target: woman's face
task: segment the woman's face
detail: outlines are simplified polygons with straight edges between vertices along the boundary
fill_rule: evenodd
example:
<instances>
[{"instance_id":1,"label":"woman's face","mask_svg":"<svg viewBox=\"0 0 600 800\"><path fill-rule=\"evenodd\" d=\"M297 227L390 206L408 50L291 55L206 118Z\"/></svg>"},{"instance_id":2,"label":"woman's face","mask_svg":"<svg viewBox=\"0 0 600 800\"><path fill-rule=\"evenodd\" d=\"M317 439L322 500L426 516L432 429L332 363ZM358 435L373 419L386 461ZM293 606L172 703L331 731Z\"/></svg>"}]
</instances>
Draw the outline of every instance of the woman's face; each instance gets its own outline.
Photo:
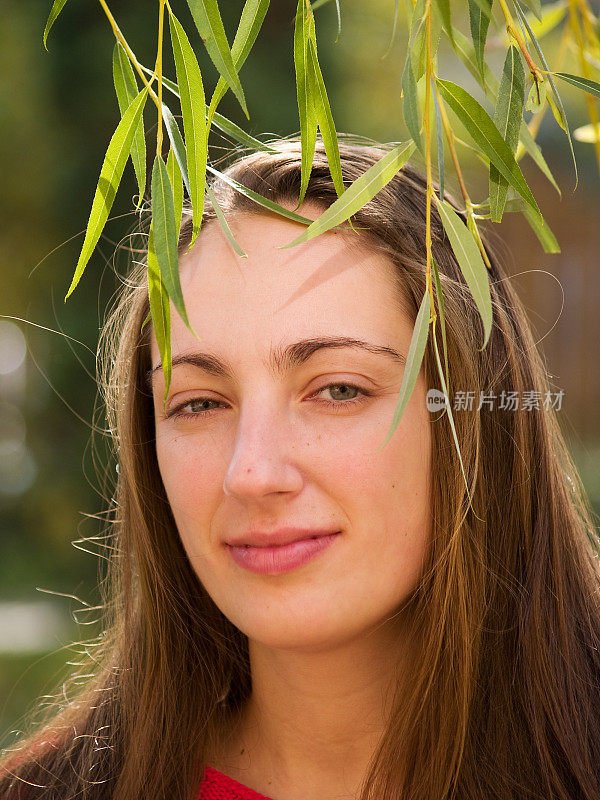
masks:
<instances>
[{"instance_id":1,"label":"woman's face","mask_svg":"<svg viewBox=\"0 0 600 800\"><path fill-rule=\"evenodd\" d=\"M224 615L250 638L271 647L315 649L336 646L370 630L392 615L417 584L430 531L429 479L431 439L423 372L391 441L378 453L388 433L397 402L413 325L400 308L390 260L372 250L349 245L345 234L332 231L291 249L277 249L299 235L300 225L282 218L257 214L234 217L230 225L249 258L237 257L215 222L206 225L191 252L181 259L181 284L195 338L172 307L172 381L164 415L164 383L157 344L152 342L152 357L158 465L181 540L195 573ZM298 540L329 532L336 535L267 550L276 535ZM316 219L318 209L307 207L301 212ZM243 546L254 535L258 538L253 548Z\"/></svg>"}]
</instances>

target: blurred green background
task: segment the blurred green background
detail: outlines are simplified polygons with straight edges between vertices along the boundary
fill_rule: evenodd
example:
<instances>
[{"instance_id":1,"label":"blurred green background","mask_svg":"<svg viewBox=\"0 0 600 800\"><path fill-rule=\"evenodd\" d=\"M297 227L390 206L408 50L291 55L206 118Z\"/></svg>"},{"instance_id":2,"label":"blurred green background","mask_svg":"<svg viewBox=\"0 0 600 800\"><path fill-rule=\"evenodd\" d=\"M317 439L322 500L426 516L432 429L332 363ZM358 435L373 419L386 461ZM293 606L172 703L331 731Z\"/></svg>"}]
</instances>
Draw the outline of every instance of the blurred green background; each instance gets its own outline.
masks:
<instances>
[{"instance_id":1,"label":"blurred green background","mask_svg":"<svg viewBox=\"0 0 600 800\"><path fill-rule=\"evenodd\" d=\"M104 151L119 118L112 85L112 33L98 4L90 0L68 3L49 36L49 54L42 49L42 34L51 0L3 0L0 33L0 173L2 177L0 241L0 567L0 746L10 744L36 698L59 686L78 657L70 643L95 634L94 611L80 611L98 602L98 561L79 539L103 534L101 515L106 506L102 462L95 468L90 439L95 399L95 350L105 308L127 263L122 255L113 260L115 245L132 230L136 220L131 210L136 188L130 163L106 230L79 286L66 305L63 301L78 255ZM599 231L600 180L591 145L575 143L580 175L577 192L566 138L548 114L538 138L562 189L562 200L528 162L523 168L563 253L547 256L524 221L513 215L494 229L493 238L525 303L557 391L564 390L560 421L596 511L600 513L600 376L596 347L600 331L595 302L600 295ZM399 96L407 30L402 17L396 42L386 58L394 11L394 0L341 0L342 32L336 44L337 20L333 2L316 11L319 53L338 129L386 140L407 139ZM248 123L229 93L219 109L254 134L288 135L298 129L291 44L295 1L273 0L263 31L241 74L252 118ZM155 57L156 11L154 4L128 1L109 4L140 61L151 66ZM196 46L209 92L216 82L216 72L204 52L184 2L171 3ZM586 123L584 97L567 86L563 94L572 128ZM468 81L468 75L453 55L441 47L440 74L452 80ZM474 199L486 198L485 175L461 150ZM243 2L228 0L220 4L231 41ZM490 37L489 64L499 73L505 51ZM149 142L155 131L149 107L146 118ZM552 35L545 41L550 59L557 43ZM215 137L212 158L228 143ZM175 76L169 60L165 73Z\"/></svg>"}]
</instances>

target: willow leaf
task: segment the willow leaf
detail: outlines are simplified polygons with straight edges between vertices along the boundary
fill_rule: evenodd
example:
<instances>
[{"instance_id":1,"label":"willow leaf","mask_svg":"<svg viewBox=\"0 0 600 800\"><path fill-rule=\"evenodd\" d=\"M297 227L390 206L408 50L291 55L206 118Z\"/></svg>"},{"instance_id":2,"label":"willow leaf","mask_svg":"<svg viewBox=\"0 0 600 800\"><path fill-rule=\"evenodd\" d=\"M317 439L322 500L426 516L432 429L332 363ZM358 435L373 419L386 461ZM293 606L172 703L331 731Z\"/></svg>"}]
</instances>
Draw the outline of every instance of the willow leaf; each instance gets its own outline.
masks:
<instances>
[{"instance_id":1,"label":"willow leaf","mask_svg":"<svg viewBox=\"0 0 600 800\"><path fill-rule=\"evenodd\" d=\"M460 463L467 494L469 498L469 504L472 502L467 478L460 449L458 438L451 408L451 405L448 393L448 389L445 381L440 360L439 352L434 330L433 342L439 378L441 383L446 405L446 410L448 414L448 420L450 424L457 453ZM474 514L479 520L481 518Z\"/></svg>"},{"instance_id":2,"label":"willow leaf","mask_svg":"<svg viewBox=\"0 0 600 800\"><path fill-rule=\"evenodd\" d=\"M520 5L519 0L514 0L515 6L521 23L527 31L545 70L555 98L556 104L564 122L564 129L567 135L575 171L575 183L577 187L578 179L577 165L567 119L562 102L555 83L540 45L527 18Z\"/></svg>"},{"instance_id":3,"label":"willow leaf","mask_svg":"<svg viewBox=\"0 0 600 800\"><path fill-rule=\"evenodd\" d=\"M65 297L65 301L76 287L92 254L108 218L131 148L132 141L147 98L147 88L144 88L132 102L123 115L109 143L101 170L91 209L84 240L71 284Z\"/></svg>"},{"instance_id":4,"label":"willow leaf","mask_svg":"<svg viewBox=\"0 0 600 800\"><path fill-rule=\"evenodd\" d=\"M315 105L315 112L323 141L332 178L338 197L342 195L345 191L338 143L338 139L329 101L321 70L319 65L316 47L316 38L309 37L307 51L312 89Z\"/></svg>"},{"instance_id":5,"label":"willow leaf","mask_svg":"<svg viewBox=\"0 0 600 800\"><path fill-rule=\"evenodd\" d=\"M453 45L456 53L459 58L483 89L488 92L492 99L496 97L499 87L499 82L497 78L484 60L483 65L484 77L484 83L481 84L482 77L475 53L474 46L464 34L459 30L455 28Z\"/></svg>"},{"instance_id":6,"label":"willow leaf","mask_svg":"<svg viewBox=\"0 0 600 800\"><path fill-rule=\"evenodd\" d=\"M487 0L472 0L475 4L480 10L485 17L491 18L491 12L492 4Z\"/></svg>"},{"instance_id":7,"label":"willow leaf","mask_svg":"<svg viewBox=\"0 0 600 800\"><path fill-rule=\"evenodd\" d=\"M468 0L470 26L474 47L476 61L479 71L482 85L485 85L484 58L484 52L490 20L492 0L483 0L484 4L489 4L489 13L485 14L480 5L473 0Z\"/></svg>"},{"instance_id":8,"label":"willow leaf","mask_svg":"<svg viewBox=\"0 0 600 800\"><path fill-rule=\"evenodd\" d=\"M183 182L186 188L188 195L190 195L190 186L188 174L186 148L180 131L176 121L169 108L163 102L163 118L172 149L177 160L180 170Z\"/></svg>"},{"instance_id":9,"label":"willow leaf","mask_svg":"<svg viewBox=\"0 0 600 800\"><path fill-rule=\"evenodd\" d=\"M301 183L298 206L304 199L311 173L316 143L317 125L317 119L313 94L313 82L311 78L311 67L308 54L309 26L313 22L311 9L306 4L306 0L298 0L295 22L294 39L294 58L301 141Z\"/></svg>"},{"instance_id":10,"label":"willow leaf","mask_svg":"<svg viewBox=\"0 0 600 800\"><path fill-rule=\"evenodd\" d=\"M341 12L340 7L339 0L335 0L337 16L337 31L336 38L333 43L337 43L341 34Z\"/></svg>"},{"instance_id":11,"label":"willow leaf","mask_svg":"<svg viewBox=\"0 0 600 800\"><path fill-rule=\"evenodd\" d=\"M246 0L232 46L231 53L235 69L238 73L247 58L255 42L269 7L270 0ZM211 121L218 104L227 90L227 83L224 78L220 76L211 99L208 117Z\"/></svg>"},{"instance_id":12,"label":"willow leaf","mask_svg":"<svg viewBox=\"0 0 600 800\"><path fill-rule=\"evenodd\" d=\"M224 234L234 250L241 257L247 258L247 255L236 240L228 224L224 214L210 185L207 185L207 193L215 214Z\"/></svg>"},{"instance_id":13,"label":"willow leaf","mask_svg":"<svg viewBox=\"0 0 600 800\"><path fill-rule=\"evenodd\" d=\"M150 312L155 337L158 345L165 382L165 400L169 389L171 381L172 366L170 336L170 306L169 297L164 283L162 279L155 249L153 227L151 222L148 243L147 269Z\"/></svg>"},{"instance_id":14,"label":"willow leaf","mask_svg":"<svg viewBox=\"0 0 600 800\"><path fill-rule=\"evenodd\" d=\"M391 181L414 152L416 145L411 141L407 143L401 143L387 153L373 165L369 168L346 189L342 196L333 202L301 235L281 249L294 246L302 242L307 241L347 220L373 198L385 186Z\"/></svg>"},{"instance_id":15,"label":"willow leaf","mask_svg":"<svg viewBox=\"0 0 600 800\"><path fill-rule=\"evenodd\" d=\"M524 4L530 9L540 23L542 20L542 9L540 0L523 0Z\"/></svg>"},{"instance_id":16,"label":"willow leaf","mask_svg":"<svg viewBox=\"0 0 600 800\"><path fill-rule=\"evenodd\" d=\"M484 348L487 344L491 330L492 320L492 310L488 271L485 265L475 238L447 201L441 201L435 196L442 223L451 245L462 273L474 299L482 319L484 327Z\"/></svg>"},{"instance_id":17,"label":"willow leaf","mask_svg":"<svg viewBox=\"0 0 600 800\"><path fill-rule=\"evenodd\" d=\"M523 113L525 75L520 55L516 47L510 46L506 54L494 117L494 122L513 154L516 152ZM493 164L490 164L489 184L491 219L496 222L501 222L508 191L508 183Z\"/></svg>"},{"instance_id":18,"label":"willow leaf","mask_svg":"<svg viewBox=\"0 0 600 800\"><path fill-rule=\"evenodd\" d=\"M43 44L45 49L48 50L47 45L47 38L51 28L62 10L67 0L54 0L49 16L47 20L43 35Z\"/></svg>"},{"instance_id":19,"label":"willow leaf","mask_svg":"<svg viewBox=\"0 0 600 800\"><path fill-rule=\"evenodd\" d=\"M439 195L444 200L445 190L445 176L444 153L443 128L442 124L440 108L434 83L432 77L432 92L434 101L436 128L438 167Z\"/></svg>"},{"instance_id":20,"label":"willow leaf","mask_svg":"<svg viewBox=\"0 0 600 800\"><path fill-rule=\"evenodd\" d=\"M581 90L600 98L600 84L590 79L566 73L554 73L554 75Z\"/></svg>"},{"instance_id":21,"label":"willow leaf","mask_svg":"<svg viewBox=\"0 0 600 800\"><path fill-rule=\"evenodd\" d=\"M558 253L562 251L551 229L541 215L538 215L526 204L522 212L530 226L536 235L546 253Z\"/></svg>"},{"instance_id":22,"label":"willow leaf","mask_svg":"<svg viewBox=\"0 0 600 800\"><path fill-rule=\"evenodd\" d=\"M167 160L167 172L173 193L175 224L176 229L179 233L182 218L183 200L183 188L182 175L173 149L171 146Z\"/></svg>"},{"instance_id":23,"label":"willow leaf","mask_svg":"<svg viewBox=\"0 0 600 800\"><path fill-rule=\"evenodd\" d=\"M254 150L276 153L275 149L253 137L227 118L215 112L212 118L212 124L220 130L233 138L237 142ZM180 93L177 84L163 76L162 80L163 86L169 90L175 96L180 98ZM149 75L154 74L148 68L141 66L141 69Z\"/></svg>"},{"instance_id":24,"label":"willow leaf","mask_svg":"<svg viewBox=\"0 0 600 800\"><path fill-rule=\"evenodd\" d=\"M252 150L273 153L279 152L277 150L262 142L249 134L227 118L216 112L213 114L211 123L221 131L229 136L235 141Z\"/></svg>"},{"instance_id":25,"label":"willow leaf","mask_svg":"<svg viewBox=\"0 0 600 800\"><path fill-rule=\"evenodd\" d=\"M169 16L172 45L181 100L181 105L186 146L188 176L193 214L193 229L190 244L191 249L200 230L203 212L206 177L206 166L208 154L208 135L206 121L206 106L203 84L199 66L186 34L176 17L171 12Z\"/></svg>"},{"instance_id":26,"label":"willow leaf","mask_svg":"<svg viewBox=\"0 0 600 800\"><path fill-rule=\"evenodd\" d=\"M568 9L568 7L564 0L558 0L558 2L552 3L545 3L542 9L542 15L541 20L532 19L528 15L528 20L534 33L538 40L553 30L563 19Z\"/></svg>"},{"instance_id":27,"label":"willow leaf","mask_svg":"<svg viewBox=\"0 0 600 800\"><path fill-rule=\"evenodd\" d=\"M413 73L417 82L426 69L425 59L426 57L426 11L425 0L416 0L410 19L409 42L408 40L407 57L410 53ZM411 0L407 0L407 7L411 7Z\"/></svg>"},{"instance_id":28,"label":"willow leaf","mask_svg":"<svg viewBox=\"0 0 600 800\"><path fill-rule=\"evenodd\" d=\"M426 347L431 311L431 301L429 291L426 287L416 319L408 351L400 390L390 429L383 444L376 452L380 451L387 443L396 429L411 397L418 378Z\"/></svg>"},{"instance_id":29,"label":"willow leaf","mask_svg":"<svg viewBox=\"0 0 600 800\"><path fill-rule=\"evenodd\" d=\"M442 288L436 261L432 255L432 270L434 278L434 284L436 288L436 296L439 310L440 326L442 334L443 349L446 381L446 386L449 383L448 378L449 372L447 348L446 330L445 323L445 314Z\"/></svg>"},{"instance_id":30,"label":"willow leaf","mask_svg":"<svg viewBox=\"0 0 600 800\"><path fill-rule=\"evenodd\" d=\"M392 32L389 44L387 49L382 57L383 58L387 57L392 47L395 40L397 28L399 0L395 0L395 6L393 23L392 28Z\"/></svg>"},{"instance_id":31,"label":"willow leaf","mask_svg":"<svg viewBox=\"0 0 600 800\"><path fill-rule=\"evenodd\" d=\"M530 189L509 147L500 134L492 119L482 106L464 89L450 81L438 80L437 84L445 100L460 120L475 142L483 151L498 170L516 190L532 207L539 214L540 210Z\"/></svg>"},{"instance_id":32,"label":"willow leaf","mask_svg":"<svg viewBox=\"0 0 600 800\"><path fill-rule=\"evenodd\" d=\"M548 165L538 145L533 138L524 120L521 122L520 135L520 143L526 152L530 155L534 162L554 187L559 195L562 194L561 190L552 174ZM516 159L518 160L519 156L519 152L517 149Z\"/></svg>"},{"instance_id":33,"label":"willow leaf","mask_svg":"<svg viewBox=\"0 0 600 800\"><path fill-rule=\"evenodd\" d=\"M218 6L217 0L187 0L192 16L206 47L208 53L218 71L237 98L247 118L249 118L246 102L241 83L235 67Z\"/></svg>"},{"instance_id":34,"label":"willow leaf","mask_svg":"<svg viewBox=\"0 0 600 800\"><path fill-rule=\"evenodd\" d=\"M120 43L116 41L113 53L113 78L120 111L122 115L138 93L138 88L133 69L126 52ZM132 139L131 157L138 184L139 194L138 207L142 204L146 183L146 148L143 119L143 114Z\"/></svg>"},{"instance_id":35,"label":"willow leaf","mask_svg":"<svg viewBox=\"0 0 600 800\"><path fill-rule=\"evenodd\" d=\"M411 55L409 50L406 59L402 76L403 105L402 105L405 121L408 129L420 152L424 155L423 144L420 129L420 119L416 80L414 74L412 67Z\"/></svg>"},{"instance_id":36,"label":"willow leaf","mask_svg":"<svg viewBox=\"0 0 600 800\"><path fill-rule=\"evenodd\" d=\"M250 189L224 173L220 172L207 163L207 170L227 184L262 207L283 217L309 226L313 221L294 212L274 202Z\"/></svg>"},{"instance_id":37,"label":"willow leaf","mask_svg":"<svg viewBox=\"0 0 600 800\"><path fill-rule=\"evenodd\" d=\"M170 297L175 307L188 328L193 332L186 312L179 274L178 247L179 232L176 223L173 193L166 166L161 156L157 154L153 165L151 188L152 218L155 252L161 275Z\"/></svg>"},{"instance_id":38,"label":"willow leaf","mask_svg":"<svg viewBox=\"0 0 600 800\"><path fill-rule=\"evenodd\" d=\"M525 106L525 110L535 113L539 112L545 103L547 98L547 86L546 82L534 81L531 86Z\"/></svg>"},{"instance_id":39,"label":"willow leaf","mask_svg":"<svg viewBox=\"0 0 600 800\"><path fill-rule=\"evenodd\" d=\"M453 46L454 46L454 26L452 25L450 4L449 0L435 0L438 7L444 28Z\"/></svg>"}]
</instances>

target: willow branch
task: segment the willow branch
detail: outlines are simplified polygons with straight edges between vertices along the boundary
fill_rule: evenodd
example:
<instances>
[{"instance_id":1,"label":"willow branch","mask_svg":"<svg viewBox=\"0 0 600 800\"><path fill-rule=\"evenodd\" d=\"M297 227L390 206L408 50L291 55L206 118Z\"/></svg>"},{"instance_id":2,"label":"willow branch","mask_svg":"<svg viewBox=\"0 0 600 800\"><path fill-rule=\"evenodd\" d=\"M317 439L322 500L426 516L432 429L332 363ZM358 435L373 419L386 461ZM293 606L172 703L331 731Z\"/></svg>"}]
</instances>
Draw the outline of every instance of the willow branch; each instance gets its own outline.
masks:
<instances>
[{"instance_id":1,"label":"willow branch","mask_svg":"<svg viewBox=\"0 0 600 800\"><path fill-rule=\"evenodd\" d=\"M107 17L117 41L122 45L128 56L133 66L148 90L150 98L158 105L158 98L152 87L154 76L148 81L136 57L119 27L105 0L98 0Z\"/></svg>"}]
</instances>

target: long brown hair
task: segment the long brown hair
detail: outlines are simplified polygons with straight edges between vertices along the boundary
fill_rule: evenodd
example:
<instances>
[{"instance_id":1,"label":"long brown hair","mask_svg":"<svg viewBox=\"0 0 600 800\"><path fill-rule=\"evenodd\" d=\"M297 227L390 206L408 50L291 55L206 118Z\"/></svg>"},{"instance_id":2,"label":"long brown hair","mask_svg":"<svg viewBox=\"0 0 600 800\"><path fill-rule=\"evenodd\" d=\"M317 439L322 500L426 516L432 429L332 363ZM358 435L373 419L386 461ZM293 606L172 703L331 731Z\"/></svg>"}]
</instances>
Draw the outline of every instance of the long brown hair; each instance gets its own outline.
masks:
<instances>
[{"instance_id":1,"label":"long brown hair","mask_svg":"<svg viewBox=\"0 0 600 800\"><path fill-rule=\"evenodd\" d=\"M480 352L484 326L434 209L433 248L444 296L450 387L474 392L475 402L453 416L473 505L469 501L447 414L432 419L431 503L433 530L422 578L411 599L420 650L409 680L397 694L387 728L374 755L358 800L597 800L600 796L600 573L597 535L593 514L559 428L556 413L541 402L551 387L521 304L499 262L489 252L494 324L487 347ZM143 262L133 267L102 336L102 383L119 470L110 529L110 570L103 584L104 626L80 672L86 685L5 754L0 766L0 798L57 798L191 800L210 756L251 691L247 638L219 611L189 564L172 517L156 462L152 398L145 381L150 362L146 272ZM397 267L399 297L414 321L425 287L425 228L426 184L420 172L407 166L353 218L362 241L388 255ZM276 153L259 152L237 157L226 170L229 176L274 201L297 203L300 186L301 147L297 139L273 142ZM349 142L340 145L344 181L347 186L384 154L386 146ZM318 143L306 200L323 208L337 199L322 143ZM508 409L479 407L480 392L500 396L502 392L538 392L539 407ZM211 185L225 213L268 213L218 178ZM430 339L423 364L428 387L441 388ZM181 229L181 250L189 243L192 223L187 215ZM203 226L216 217L207 203Z\"/></svg>"}]
</instances>

